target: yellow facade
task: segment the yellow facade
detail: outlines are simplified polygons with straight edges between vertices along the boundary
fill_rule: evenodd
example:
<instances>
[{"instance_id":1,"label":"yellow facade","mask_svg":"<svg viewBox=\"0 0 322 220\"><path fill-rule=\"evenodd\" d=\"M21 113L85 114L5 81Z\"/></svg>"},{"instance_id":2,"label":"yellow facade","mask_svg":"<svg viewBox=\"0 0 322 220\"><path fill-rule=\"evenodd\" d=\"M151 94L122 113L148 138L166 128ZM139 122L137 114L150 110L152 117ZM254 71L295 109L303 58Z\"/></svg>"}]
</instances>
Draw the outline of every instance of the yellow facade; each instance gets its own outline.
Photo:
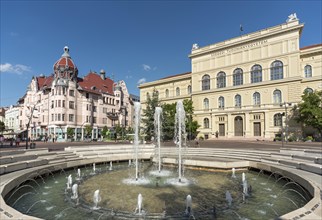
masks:
<instances>
[{"instance_id":1,"label":"yellow facade","mask_svg":"<svg viewBox=\"0 0 322 220\"><path fill-rule=\"evenodd\" d=\"M217 131L220 138L239 138L272 139L283 130L286 135L299 137L302 129L292 119L291 108L301 101L301 96L305 89L321 90L322 80L322 44L300 48L300 36L304 26L296 19L283 24L203 47L194 46L189 56L191 60L191 73L177 75L140 85L140 96L143 107L145 103L147 94L156 89L159 93L160 102L168 103L187 98L192 99L194 106L194 118L200 124L199 135L208 138L214 138ZM278 118L278 114L286 112L287 117ZM180 94L176 91L180 89Z\"/></svg>"}]
</instances>

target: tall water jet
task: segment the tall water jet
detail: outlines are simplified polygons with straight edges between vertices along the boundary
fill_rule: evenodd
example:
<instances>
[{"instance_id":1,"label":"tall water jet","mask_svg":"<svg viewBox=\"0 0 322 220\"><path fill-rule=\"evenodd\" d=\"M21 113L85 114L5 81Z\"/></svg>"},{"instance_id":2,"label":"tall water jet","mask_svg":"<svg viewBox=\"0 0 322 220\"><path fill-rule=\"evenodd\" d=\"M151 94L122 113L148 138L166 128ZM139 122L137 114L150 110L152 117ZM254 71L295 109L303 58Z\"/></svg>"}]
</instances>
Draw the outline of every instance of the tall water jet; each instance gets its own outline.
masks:
<instances>
[{"instance_id":1,"label":"tall water jet","mask_svg":"<svg viewBox=\"0 0 322 220\"><path fill-rule=\"evenodd\" d=\"M71 174L70 174L67 179L67 189L70 189L72 185L72 178Z\"/></svg>"},{"instance_id":2,"label":"tall water jet","mask_svg":"<svg viewBox=\"0 0 322 220\"><path fill-rule=\"evenodd\" d=\"M138 214L141 214L143 201L143 196L142 198L141 192L138 196L137 205L135 213L136 212L138 211Z\"/></svg>"},{"instance_id":3,"label":"tall water jet","mask_svg":"<svg viewBox=\"0 0 322 220\"><path fill-rule=\"evenodd\" d=\"M77 172L77 179L80 180L81 180L81 171L78 167Z\"/></svg>"},{"instance_id":4,"label":"tall water jet","mask_svg":"<svg viewBox=\"0 0 322 220\"><path fill-rule=\"evenodd\" d=\"M192 210L192 199L191 195L188 195L186 198L186 210L185 211L186 215L189 215L190 217Z\"/></svg>"},{"instance_id":5,"label":"tall water jet","mask_svg":"<svg viewBox=\"0 0 322 220\"><path fill-rule=\"evenodd\" d=\"M94 192L93 199L94 205L93 209L95 210L99 209L98 204L101 200L101 197L99 193L99 190L97 190Z\"/></svg>"},{"instance_id":6,"label":"tall water jet","mask_svg":"<svg viewBox=\"0 0 322 220\"><path fill-rule=\"evenodd\" d=\"M78 197L78 184L74 184L72 187L72 191L73 195L72 194L71 199L77 199Z\"/></svg>"},{"instance_id":7,"label":"tall water jet","mask_svg":"<svg viewBox=\"0 0 322 220\"><path fill-rule=\"evenodd\" d=\"M109 170L112 171L113 169L113 164L111 160L110 163Z\"/></svg>"},{"instance_id":8,"label":"tall water jet","mask_svg":"<svg viewBox=\"0 0 322 220\"><path fill-rule=\"evenodd\" d=\"M181 100L180 99L177 103L176 107L175 124L175 137L174 135L175 140L175 144L176 144L178 148L179 160L178 158L179 172L179 182L181 182L182 176L182 147L185 146L186 142L186 137L185 118L185 112L183 104Z\"/></svg>"},{"instance_id":9,"label":"tall water jet","mask_svg":"<svg viewBox=\"0 0 322 220\"><path fill-rule=\"evenodd\" d=\"M134 105L134 115L135 119L134 124L135 125L134 130L135 128L134 142L135 160L135 179L138 180L138 156L139 138L139 134L140 122L140 118L141 104L139 102L135 102Z\"/></svg>"},{"instance_id":10,"label":"tall water jet","mask_svg":"<svg viewBox=\"0 0 322 220\"><path fill-rule=\"evenodd\" d=\"M246 179L245 173L242 173L242 181L243 183Z\"/></svg>"},{"instance_id":11,"label":"tall water jet","mask_svg":"<svg viewBox=\"0 0 322 220\"><path fill-rule=\"evenodd\" d=\"M158 149L158 168L159 174L161 171L161 133L162 123L161 121L162 109L161 107L157 107L155 108L154 121L154 126L156 142Z\"/></svg>"}]
</instances>

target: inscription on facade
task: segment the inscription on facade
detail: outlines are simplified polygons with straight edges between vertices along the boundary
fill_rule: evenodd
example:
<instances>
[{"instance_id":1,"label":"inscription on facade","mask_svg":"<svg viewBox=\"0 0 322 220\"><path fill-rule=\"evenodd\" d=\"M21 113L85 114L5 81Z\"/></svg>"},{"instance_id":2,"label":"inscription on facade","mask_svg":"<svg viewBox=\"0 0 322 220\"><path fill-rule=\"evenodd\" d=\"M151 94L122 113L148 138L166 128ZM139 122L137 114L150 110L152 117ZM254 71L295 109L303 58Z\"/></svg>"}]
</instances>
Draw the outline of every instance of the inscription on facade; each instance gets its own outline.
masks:
<instances>
[{"instance_id":1,"label":"inscription on facade","mask_svg":"<svg viewBox=\"0 0 322 220\"><path fill-rule=\"evenodd\" d=\"M263 41L259 41L244 45L228 49L223 50L216 52L212 53L211 56L219 56L227 54L240 50L247 49L259 46L267 43L267 40L261 40Z\"/></svg>"}]
</instances>

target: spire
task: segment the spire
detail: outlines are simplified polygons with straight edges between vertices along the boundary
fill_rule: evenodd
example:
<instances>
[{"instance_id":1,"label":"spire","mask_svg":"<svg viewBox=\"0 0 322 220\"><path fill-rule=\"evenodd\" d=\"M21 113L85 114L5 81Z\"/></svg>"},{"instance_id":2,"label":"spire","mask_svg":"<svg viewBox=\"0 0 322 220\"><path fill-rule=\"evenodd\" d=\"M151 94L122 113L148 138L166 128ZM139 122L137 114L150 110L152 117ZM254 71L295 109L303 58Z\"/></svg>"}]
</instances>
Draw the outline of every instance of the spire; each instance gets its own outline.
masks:
<instances>
[{"instance_id":1,"label":"spire","mask_svg":"<svg viewBox=\"0 0 322 220\"><path fill-rule=\"evenodd\" d=\"M64 48L64 52L62 56L63 57L69 57L70 59L69 50L68 46L65 46Z\"/></svg>"}]
</instances>

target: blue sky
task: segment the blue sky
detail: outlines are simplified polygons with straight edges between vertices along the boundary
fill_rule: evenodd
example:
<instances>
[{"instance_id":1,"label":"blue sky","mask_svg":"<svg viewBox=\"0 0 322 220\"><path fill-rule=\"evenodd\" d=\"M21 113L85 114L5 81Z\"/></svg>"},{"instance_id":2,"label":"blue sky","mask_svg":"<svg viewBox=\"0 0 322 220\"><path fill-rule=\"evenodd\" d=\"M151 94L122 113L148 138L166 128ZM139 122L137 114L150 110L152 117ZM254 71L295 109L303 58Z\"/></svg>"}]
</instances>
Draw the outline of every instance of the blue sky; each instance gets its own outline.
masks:
<instances>
[{"instance_id":1,"label":"blue sky","mask_svg":"<svg viewBox=\"0 0 322 220\"><path fill-rule=\"evenodd\" d=\"M283 23L291 13L296 13L301 23L305 23L301 41L301 47L322 42L321 27L321 1L189 1L53 1L29 1L1 0L0 35L0 68L0 107L16 104L17 100L24 95L32 77L42 74L49 76L53 71L53 65L62 55L64 46L69 46L71 56L79 70L79 76L85 76L90 70L98 72L103 68L110 78L113 74L115 80L124 79L130 92L139 96L138 83L153 81L167 76L192 71L189 56L193 42L204 46L238 36L241 23L245 34Z\"/></svg>"}]
</instances>

